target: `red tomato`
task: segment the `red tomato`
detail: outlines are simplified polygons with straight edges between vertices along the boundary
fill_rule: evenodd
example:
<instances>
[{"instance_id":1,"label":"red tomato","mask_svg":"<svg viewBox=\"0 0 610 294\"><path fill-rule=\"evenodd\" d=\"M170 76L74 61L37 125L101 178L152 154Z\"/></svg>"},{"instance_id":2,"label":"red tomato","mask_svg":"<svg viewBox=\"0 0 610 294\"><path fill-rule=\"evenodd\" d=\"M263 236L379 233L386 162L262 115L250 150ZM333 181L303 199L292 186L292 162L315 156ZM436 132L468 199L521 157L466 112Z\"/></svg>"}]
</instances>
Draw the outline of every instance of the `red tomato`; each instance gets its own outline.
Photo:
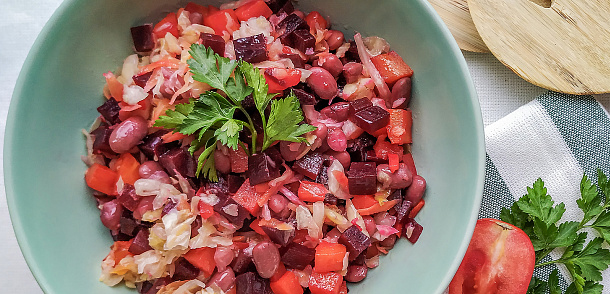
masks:
<instances>
[{"instance_id":1,"label":"red tomato","mask_svg":"<svg viewBox=\"0 0 610 294\"><path fill-rule=\"evenodd\" d=\"M171 12L173 13L170 13L163 19L158 23L155 26L153 30L154 35L158 38L162 38L165 37L166 33L170 33L176 37L179 37L179 35L177 17L176 13Z\"/></svg>"},{"instance_id":2,"label":"red tomato","mask_svg":"<svg viewBox=\"0 0 610 294\"><path fill-rule=\"evenodd\" d=\"M309 26L311 31L315 32L316 29L324 29L328 28L328 23L324 17L317 11L312 11L304 19Z\"/></svg>"},{"instance_id":3,"label":"red tomato","mask_svg":"<svg viewBox=\"0 0 610 294\"><path fill-rule=\"evenodd\" d=\"M510 224L494 219L480 219L477 223L470 243L462 262L449 286L449 294L471 294L482 293L513 294L526 293L533 273L535 262L535 252L528 236L520 229Z\"/></svg>"},{"instance_id":4,"label":"red tomato","mask_svg":"<svg viewBox=\"0 0 610 294\"><path fill-rule=\"evenodd\" d=\"M235 10L235 14L240 21L246 21L253 17L258 17L262 16L268 19L273 13L266 3L262 0L257 1L253 1L245 4Z\"/></svg>"}]
</instances>

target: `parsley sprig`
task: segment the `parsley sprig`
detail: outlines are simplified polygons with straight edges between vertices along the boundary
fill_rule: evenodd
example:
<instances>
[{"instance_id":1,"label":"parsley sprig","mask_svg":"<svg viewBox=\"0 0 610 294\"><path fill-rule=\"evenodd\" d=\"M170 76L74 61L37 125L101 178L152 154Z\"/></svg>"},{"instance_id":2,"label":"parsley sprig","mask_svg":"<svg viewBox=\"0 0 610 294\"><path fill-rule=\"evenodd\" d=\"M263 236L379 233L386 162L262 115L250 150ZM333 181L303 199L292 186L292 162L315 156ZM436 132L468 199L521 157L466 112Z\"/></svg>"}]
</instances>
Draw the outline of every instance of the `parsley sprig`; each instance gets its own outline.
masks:
<instances>
[{"instance_id":1,"label":"parsley sprig","mask_svg":"<svg viewBox=\"0 0 610 294\"><path fill-rule=\"evenodd\" d=\"M211 49L199 44L193 44L189 52L192 58L188 62L194 80L205 83L216 89L205 92L197 99L191 99L188 103L178 104L174 110L169 110L155 121L154 126L169 129L187 135L193 135L194 138L189 149L191 153L201 152L198 158L197 176L201 174L213 181L217 180L213 154L218 142L236 151L241 146L249 155L265 150L278 141L307 142L302 135L317 128L302 122L303 116L298 99L292 93L283 99L273 99L276 94L269 94L267 82L259 69L242 60L238 61L219 56ZM248 95L252 95L257 110L262 122L263 138L261 148L257 148L257 139L259 135L254 124L253 116L241 104ZM248 129L251 135L250 150L246 144L239 140L239 134L244 128ZM242 113L246 120L235 118L236 112ZM266 113L269 104L271 109Z\"/></svg>"},{"instance_id":2,"label":"parsley sprig","mask_svg":"<svg viewBox=\"0 0 610 294\"><path fill-rule=\"evenodd\" d=\"M583 214L581 222L569 221L558 223L566 210L564 202L556 205L548 193L543 181L539 178L532 186L527 188L527 194L514 203L510 209L503 208L500 214L501 219L520 228L530 237L536 253L536 267L541 267L552 264L564 264L573 280L567 289L566 294L579 293L602 293L603 287L599 282L602 278L601 272L610 266L610 251L601 247L605 244L610 244L610 184L608 178L602 171L598 169L598 183L599 189L584 175L580 184L581 197L575 201ZM558 271L554 269L547 282L534 277L531 282L527 293L538 294L548 293L555 294L560 294ZM597 237L586 243L588 235L587 228L596 230L601 237ZM554 260L547 256L555 249L561 249L562 256Z\"/></svg>"}]
</instances>

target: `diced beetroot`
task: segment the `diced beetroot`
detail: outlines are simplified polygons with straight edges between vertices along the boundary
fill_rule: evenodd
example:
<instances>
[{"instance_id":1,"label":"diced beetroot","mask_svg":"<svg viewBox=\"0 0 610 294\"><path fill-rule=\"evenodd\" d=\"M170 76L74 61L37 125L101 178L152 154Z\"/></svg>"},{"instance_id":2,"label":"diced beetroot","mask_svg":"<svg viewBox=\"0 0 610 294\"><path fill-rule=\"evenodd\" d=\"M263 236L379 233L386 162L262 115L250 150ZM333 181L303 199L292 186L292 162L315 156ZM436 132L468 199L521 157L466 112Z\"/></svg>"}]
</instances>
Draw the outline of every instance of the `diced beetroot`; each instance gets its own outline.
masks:
<instances>
[{"instance_id":1,"label":"diced beetroot","mask_svg":"<svg viewBox=\"0 0 610 294\"><path fill-rule=\"evenodd\" d=\"M350 106L349 107L349 115L352 121L354 116L354 115L361 110L373 106L372 102L367 98L363 98L355 100L349 102Z\"/></svg>"},{"instance_id":2,"label":"diced beetroot","mask_svg":"<svg viewBox=\"0 0 610 294\"><path fill-rule=\"evenodd\" d=\"M134 43L135 51L140 52L146 52L150 51L154 48L155 42L154 44L153 31L153 25L149 23L150 24L146 24L139 26L131 27L131 32L133 43Z\"/></svg>"},{"instance_id":3,"label":"diced beetroot","mask_svg":"<svg viewBox=\"0 0 610 294\"><path fill-rule=\"evenodd\" d=\"M247 254L244 250L240 250L235 258L231 264L231 267L236 274L241 273L243 273L252 270L256 270L253 263L252 258L252 256Z\"/></svg>"},{"instance_id":4,"label":"diced beetroot","mask_svg":"<svg viewBox=\"0 0 610 294\"><path fill-rule=\"evenodd\" d=\"M278 12L278 14L284 13L289 14L293 13L295 9L292 3L292 1L286 1L285 3Z\"/></svg>"},{"instance_id":5,"label":"diced beetroot","mask_svg":"<svg viewBox=\"0 0 610 294\"><path fill-rule=\"evenodd\" d=\"M123 189L117 198L120 204L124 206L128 210L133 212L137 207L140 200L140 197L135 193L135 189L133 185L125 183Z\"/></svg>"},{"instance_id":6,"label":"diced beetroot","mask_svg":"<svg viewBox=\"0 0 610 294\"><path fill-rule=\"evenodd\" d=\"M298 98L301 105L314 105L316 104L316 100L315 95L304 90L295 88L292 88L292 91L297 98Z\"/></svg>"},{"instance_id":7,"label":"diced beetroot","mask_svg":"<svg viewBox=\"0 0 610 294\"><path fill-rule=\"evenodd\" d=\"M266 3L273 12L274 14L278 12L287 2L291 2L288 0L269 0L264 2L266 2Z\"/></svg>"},{"instance_id":8,"label":"diced beetroot","mask_svg":"<svg viewBox=\"0 0 610 294\"><path fill-rule=\"evenodd\" d=\"M178 203L172 199L170 199L168 203L166 203L162 210L162 216L164 216L170 212Z\"/></svg>"},{"instance_id":9,"label":"diced beetroot","mask_svg":"<svg viewBox=\"0 0 610 294\"><path fill-rule=\"evenodd\" d=\"M349 260L352 261L356 259L365 249L369 247L371 243L370 238L363 233L357 226L353 225L347 229L343 232L339 238L338 242L344 245L349 253Z\"/></svg>"},{"instance_id":10,"label":"diced beetroot","mask_svg":"<svg viewBox=\"0 0 610 294\"><path fill-rule=\"evenodd\" d=\"M240 205L231 197L225 194L224 195L220 194L216 194L220 200L214 207L214 211L215 211L224 217L233 224L239 228L243 226L244 220L249 216L249 212L245 208ZM237 209L237 215L234 215L234 213L227 213L227 209L228 210L232 208L225 208L227 207L233 207L228 205L234 205Z\"/></svg>"},{"instance_id":11,"label":"diced beetroot","mask_svg":"<svg viewBox=\"0 0 610 294\"><path fill-rule=\"evenodd\" d=\"M153 72L151 71L145 73L133 76L132 78L135 84L143 88L144 88L146 84L152 75Z\"/></svg>"},{"instance_id":12,"label":"diced beetroot","mask_svg":"<svg viewBox=\"0 0 610 294\"><path fill-rule=\"evenodd\" d=\"M319 184L327 185L328 183L328 171L327 173L328 168L329 167L323 164L321 169L316 179L315 180L316 183L321 183Z\"/></svg>"},{"instance_id":13,"label":"diced beetroot","mask_svg":"<svg viewBox=\"0 0 610 294\"><path fill-rule=\"evenodd\" d=\"M355 113L353 120L354 123L365 131L371 134L380 129L387 126L389 122L389 112L378 106L375 105L370 107L363 109Z\"/></svg>"},{"instance_id":14,"label":"diced beetroot","mask_svg":"<svg viewBox=\"0 0 610 294\"><path fill-rule=\"evenodd\" d=\"M321 114L322 114L338 122L341 122L347 120L349 115L350 103L346 102L339 102L331 105L321 110Z\"/></svg>"},{"instance_id":15,"label":"diced beetroot","mask_svg":"<svg viewBox=\"0 0 610 294\"><path fill-rule=\"evenodd\" d=\"M266 39L262 33L257 35L243 38L236 39L233 41L234 45L235 53L237 59L242 59L247 62L252 63L258 63L267 60Z\"/></svg>"},{"instance_id":16,"label":"diced beetroot","mask_svg":"<svg viewBox=\"0 0 610 294\"><path fill-rule=\"evenodd\" d=\"M316 40L314 36L309 32L309 29L300 29L292 32L289 36L291 48L292 47L304 53L308 52L312 52L315 45Z\"/></svg>"},{"instance_id":17,"label":"diced beetroot","mask_svg":"<svg viewBox=\"0 0 610 294\"><path fill-rule=\"evenodd\" d=\"M120 122L119 113L120 109L121 109L118 103L115 99L111 97L111 98L105 101L102 105L97 108L97 110L107 122L111 125L112 125L116 124Z\"/></svg>"},{"instance_id":18,"label":"diced beetroot","mask_svg":"<svg viewBox=\"0 0 610 294\"><path fill-rule=\"evenodd\" d=\"M261 228L273 242L282 246L283 247L290 243L294 238L295 234L295 230L285 230L287 231L280 230L274 227L262 226L261 227Z\"/></svg>"},{"instance_id":19,"label":"diced beetroot","mask_svg":"<svg viewBox=\"0 0 610 294\"><path fill-rule=\"evenodd\" d=\"M365 155L364 160L370 162L374 162L379 164L388 162L388 160L384 160L383 158L378 157L378 155L374 150L370 149L365 152Z\"/></svg>"},{"instance_id":20,"label":"diced beetroot","mask_svg":"<svg viewBox=\"0 0 610 294\"><path fill-rule=\"evenodd\" d=\"M278 55L281 58L286 58L290 59L295 67L296 68L304 68L305 64L305 62L301 57L299 54L291 53L282 53Z\"/></svg>"},{"instance_id":21,"label":"diced beetroot","mask_svg":"<svg viewBox=\"0 0 610 294\"><path fill-rule=\"evenodd\" d=\"M252 186L266 182L267 182L280 176L280 171L279 166L266 152L252 155L248 159L248 166L250 183Z\"/></svg>"},{"instance_id":22,"label":"diced beetroot","mask_svg":"<svg viewBox=\"0 0 610 294\"><path fill-rule=\"evenodd\" d=\"M277 25L276 30L281 35L280 40L282 44L290 46L290 40L291 42L290 34L296 30L301 29L305 29L309 30L309 27L305 21L297 15L293 13L289 15L285 18Z\"/></svg>"},{"instance_id":23,"label":"diced beetroot","mask_svg":"<svg viewBox=\"0 0 610 294\"><path fill-rule=\"evenodd\" d=\"M245 180L245 179L239 176L232 174L228 174L227 177L227 183L228 191L231 193L235 193L243 183Z\"/></svg>"},{"instance_id":24,"label":"diced beetroot","mask_svg":"<svg viewBox=\"0 0 610 294\"><path fill-rule=\"evenodd\" d=\"M166 133L165 131L158 131L146 136L143 141L138 147L148 158L153 159L158 158L164 153L168 150L166 145L160 137Z\"/></svg>"},{"instance_id":25,"label":"diced beetroot","mask_svg":"<svg viewBox=\"0 0 610 294\"><path fill-rule=\"evenodd\" d=\"M350 153L352 161L366 161L366 151L371 149L375 145L376 138L371 135L367 133L363 133L363 134L353 141L351 146L348 147L347 151Z\"/></svg>"},{"instance_id":26,"label":"diced beetroot","mask_svg":"<svg viewBox=\"0 0 610 294\"><path fill-rule=\"evenodd\" d=\"M199 274L200 270L195 266L188 262L185 258L181 257L175 262L175 271L173 275L173 279L178 281L195 279Z\"/></svg>"},{"instance_id":27,"label":"diced beetroot","mask_svg":"<svg viewBox=\"0 0 610 294\"><path fill-rule=\"evenodd\" d=\"M196 169L196 163L194 157L184 148L176 148L166 152L159 157L159 162L166 170L169 174L173 176L179 174L185 177L194 177Z\"/></svg>"},{"instance_id":28,"label":"diced beetroot","mask_svg":"<svg viewBox=\"0 0 610 294\"><path fill-rule=\"evenodd\" d=\"M404 200L399 206L395 206L396 212L396 223L402 223L407 220L407 216L408 216L413 207L412 201Z\"/></svg>"},{"instance_id":29,"label":"diced beetroot","mask_svg":"<svg viewBox=\"0 0 610 294\"><path fill-rule=\"evenodd\" d=\"M149 230L147 229L140 229L129 248L128 251L133 254L138 255L143 253L152 249L152 248L149 244Z\"/></svg>"},{"instance_id":30,"label":"diced beetroot","mask_svg":"<svg viewBox=\"0 0 610 294\"><path fill-rule=\"evenodd\" d=\"M138 288L139 293L144 294L155 294L164 286L172 282L171 278L169 277L164 277L150 281L146 281L139 285Z\"/></svg>"},{"instance_id":31,"label":"diced beetroot","mask_svg":"<svg viewBox=\"0 0 610 294\"><path fill-rule=\"evenodd\" d=\"M325 159L323 157L320 153L308 153L303 157L295 161L293 168L294 171L304 175L312 179L317 179L318 175L322 169L323 164Z\"/></svg>"},{"instance_id":32,"label":"diced beetroot","mask_svg":"<svg viewBox=\"0 0 610 294\"><path fill-rule=\"evenodd\" d=\"M127 215L124 213L122 217L120 219L120 232L126 235L133 237L137 234L138 225L131 215L131 212Z\"/></svg>"},{"instance_id":33,"label":"diced beetroot","mask_svg":"<svg viewBox=\"0 0 610 294\"><path fill-rule=\"evenodd\" d=\"M291 268L295 269L302 270L314 260L315 256L315 249L313 249L297 243L291 243L287 245L281 257L281 261L287 268Z\"/></svg>"},{"instance_id":34,"label":"diced beetroot","mask_svg":"<svg viewBox=\"0 0 610 294\"><path fill-rule=\"evenodd\" d=\"M350 164L350 168L347 174L348 180L349 190L350 194L355 195L371 195L376 193L377 189L376 184L377 184L376 171L376 164L372 162L353 162Z\"/></svg>"},{"instance_id":35,"label":"diced beetroot","mask_svg":"<svg viewBox=\"0 0 610 294\"><path fill-rule=\"evenodd\" d=\"M114 151L110 148L109 141L111 135L113 130L105 126L100 126L95 130L90 133L94 138L92 149L94 154L100 154L104 153L109 154L114 154Z\"/></svg>"},{"instance_id":36,"label":"diced beetroot","mask_svg":"<svg viewBox=\"0 0 610 294\"><path fill-rule=\"evenodd\" d=\"M338 198L336 197L332 194L329 193L325 195L324 203L330 205L337 205L338 203Z\"/></svg>"},{"instance_id":37,"label":"diced beetroot","mask_svg":"<svg viewBox=\"0 0 610 294\"><path fill-rule=\"evenodd\" d=\"M217 54L224 57L225 45L225 41L221 36L213 34L205 33L201 33L200 38L202 46L203 44L205 47L209 47Z\"/></svg>"},{"instance_id":38,"label":"diced beetroot","mask_svg":"<svg viewBox=\"0 0 610 294\"><path fill-rule=\"evenodd\" d=\"M348 50L345 54L345 58L347 62L342 62L345 63L350 62L354 61L353 62L361 63L361 61L358 53L358 49L356 44L353 40L349 42L350 44L350 46Z\"/></svg>"},{"instance_id":39,"label":"diced beetroot","mask_svg":"<svg viewBox=\"0 0 610 294\"><path fill-rule=\"evenodd\" d=\"M403 232L403 233L406 237L411 243L415 244L419 238L423 230L423 226L422 226L413 219L407 219Z\"/></svg>"},{"instance_id":40,"label":"diced beetroot","mask_svg":"<svg viewBox=\"0 0 610 294\"><path fill-rule=\"evenodd\" d=\"M253 272L246 272L236 277L235 285L236 287L236 294L264 294L271 293L270 287L267 280L262 278Z\"/></svg>"}]
</instances>

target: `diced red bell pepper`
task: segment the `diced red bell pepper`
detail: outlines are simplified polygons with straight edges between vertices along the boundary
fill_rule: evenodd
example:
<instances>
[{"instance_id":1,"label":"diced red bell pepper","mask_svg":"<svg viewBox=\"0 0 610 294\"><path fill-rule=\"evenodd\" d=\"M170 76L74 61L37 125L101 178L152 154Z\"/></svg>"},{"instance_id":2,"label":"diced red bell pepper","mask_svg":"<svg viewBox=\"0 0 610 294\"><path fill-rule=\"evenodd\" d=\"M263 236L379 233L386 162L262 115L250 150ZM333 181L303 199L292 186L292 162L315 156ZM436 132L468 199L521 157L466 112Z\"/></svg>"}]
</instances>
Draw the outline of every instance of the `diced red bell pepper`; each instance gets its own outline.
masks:
<instances>
[{"instance_id":1,"label":"diced red bell pepper","mask_svg":"<svg viewBox=\"0 0 610 294\"><path fill-rule=\"evenodd\" d=\"M311 202L324 201L325 195L329 192L323 184L307 181L302 181L299 187L298 192L298 197L302 200Z\"/></svg>"},{"instance_id":2,"label":"diced red bell pepper","mask_svg":"<svg viewBox=\"0 0 610 294\"><path fill-rule=\"evenodd\" d=\"M388 154L396 154L401 158L404 151L403 152L403 147L399 145L393 144L381 138L379 138L373 147L376 156L381 159L384 160L388 160Z\"/></svg>"},{"instance_id":3,"label":"diced red bell pepper","mask_svg":"<svg viewBox=\"0 0 610 294\"><path fill-rule=\"evenodd\" d=\"M190 20L192 24L193 23L199 24L203 24L203 19L209 14L209 10L208 7L197 4L193 2L188 2L184 9L184 10L190 12L189 19Z\"/></svg>"},{"instance_id":4,"label":"diced red bell pepper","mask_svg":"<svg viewBox=\"0 0 610 294\"><path fill-rule=\"evenodd\" d=\"M410 218L415 218L417 215L425 205L425 201L426 200L422 199L415 205L411 211L408 216Z\"/></svg>"},{"instance_id":5,"label":"diced red bell pepper","mask_svg":"<svg viewBox=\"0 0 610 294\"><path fill-rule=\"evenodd\" d=\"M119 175L122 179L124 183L127 183L132 185L140 178L139 171L140 163L129 153L123 153L119 158L116 163L116 168Z\"/></svg>"},{"instance_id":6,"label":"diced red bell pepper","mask_svg":"<svg viewBox=\"0 0 610 294\"><path fill-rule=\"evenodd\" d=\"M317 28L322 30L328 28L328 23L326 19L317 11L311 11L304 19L310 28L310 32L314 32Z\"/></svg>"},{"instance_id":7,"label":"diced red bell pepper","mask_svg":"<svg viewBox=\"0 0 610 294\"><path fill-rule=\"evenodd\" d=\"M340 294L348 294L348 290L347 288L346 281L343 281L340 288L339 293Z\"/></svg>"},{"instance_id":8,"label":"diced red bell pepper","mask_svg":"<svg viewBox=\"0 0 610 294\"><path fill-rule=\"evenodd\" d=\"M202 201L199 201L198 204L199 213L201 217L205 220L206 220L212 216L213 214L214 216L214 211L213 206L210 205Z\"/></svg>"},{"instance_id":9,"label":"diced red bell pepper","mask_svg":"<svg viewBox=\"0 0 610 294\"><path fill-rule=\"evenodd\" d=\"M395 206L398 200L392 200L384 202L382 205L371 195L358 195L353 198L352 202L354 206L357 210L360 215L369 215L389 210L394 206Z\"/></svg>"},{"instance_id":10,"label":"diced red bell pepper","mask_svg":"<svg viewBox=\"0 0 610 294\"><path fill-rule=\"evenodd\" d=\"M412 143L412 126L413 122L412 118L412 114L410 110L398 109L390 109L390 122L387 127L387 131L388 137L393 144L399 144L399 145Z\"/></svg>"},{"instance_id":11,"label":"diced red bell pepper","mask_svg":"<svg viewBox=\"0 0 610 294\"><path fill-rule=\"evenodd\" d=\"M113 98L117 101L119 101L119 102L123 100L123 92L124 86L117 79L115 75L111 72L108 72L102 75L105 77L110 97L106 97L108 99L112 97Z\"/></svg>"},{"instance_id":12,"label":"diced red bell pepper","mask_svg":"<svg viewBox=\"0 0 610 294\"><path fill-rule=\"evenodd\" d=\"M204 272L207 277L210 277L214 271L216 264L214 257L215 253L215 248L205 247L194 249L189 250L185 255L184 253L184 258L190 263Z\"/></svg>"},{"instance_id":13,"label":"diced red bell pepper","mask_svg":"<svg viewBox=\"0 0 610 294\"><path fill-rule=\"evenodd\" d=\"M391 154L388 154L388 158L389 168L392 173L396 172L399 169L400 159L398 155L393 153L389 153Z\"/></svg>"},{"instance_id":14,"label":"diced red bell pepper","mask_svg":"<svg viewBox=\"0 0 610 294\"><path fill-rule=\"evenodd\" d=\"M276 294L302 294L304 291L300 284L298 279L295 274L291 271L286 271L279 279L270 283L271 290Z\"/></svg>"},{"instance_id":15,"label":"diced red bell pepper","mask_svg":"<svg viewBox=\"0 0 610 294\"><path fill-rule=\"evenodd\" d=\"M326 272L341 271L343 268L343 262L346 252L346 248L343 244L324 242L323 240L315 249L315 262L314 271L319 272Z\"/></svg>"},{"instance_id":16,"label":"diced red bell pepper","mask_svg":"<svg viewBox=\"0 0 610 294\"><path fill-rule=\"evenodd\" d=\"M310 276L309 281L309 289L312 294L338 294L340 290L341 286L343 282L343 277L339 273L331 272L323 273L319 273L314 271Z\"/></svg>"},{"instance_id":17,"label":"diced red bell pepper","mask_svg":"<svg viewBox=\"0 0 610 294\"><path fill-rule=\"evenodd\" d=\"M251 214L256 215L260 208L258 204L258 200L262 197L262 194L257 192L255 187L250 185L249 179L246 179L244 183L240 187L236 193L232 196L235 201L250 212Z\"/></svg>"},{"instance_id":18,"label":"diced red bell pepper","mask_svg":"<svg viewBox=\"0 0 610 294\"><path fill-rule=\"evenodd\" d=\"M263 0L259 0L257 1L253 1L245 4L239 7L235 10L235 14L240 21L246 21L252 17L256 17L265 16L263 17L268 18L274 13Z\"/></svg>"},{"instance_id":19,"label":"diced red bell pepper","mask_svg":"<svg viewBox=\"0 0 610 294\"><path fill-rule=\"evenodd\" d=\"M158 38L164 38L167 33L170 33L177 38L179 37L178 25L177 16L175 12L170 12L166 17L156 24L153 30L153 34Z\"/></svg>"},{"instance_id":20,"label":"diced red bell pepper","mask_svg":"<svg viewBox=\"0 0 610 294\"><path fill-rule=\"evenodd\" d=\"M403 161L407 166L411 172L412 176L417 175L417 172L413 157L411 153L407 153L409 154L404 154L402 160L403 158Z\"/></svg>"},{"instance_id":21,"label":"diced red bell pepper","mask_svg":"<svg viewBox=\"0 0 610 294\"><path fill-rule=\"evenodd\" d=\"M269 86L269 93L278 93L288 88L296 85L300 82L301 76L301 71L297 69L283 68L267 68L264 72L264 76L266 81Z\"/></svg>"},{"instance_id":22,"label":"diced red bell pepper","mask_svg":"<svg viewBox=\"0 0 610 294\"><path fill-rule=\"evenodd\" d=\"M260 219L256 218L258 219L256 219L250 223L249 227L254 231L260 235L264 236L268 236L267 235L264 230L260 227Z\"/></svg>"},{"instance_id":23,"label":"diced red bell pepper","mask_svg":"<svg viewBox=\"0 0 610 294\"><path fill-rule=\"evenodd\" d=\"M235 31L239 29L240 23L233 9L224 9L213 13L211 11L208 16L204 18L204 25L209 27L213 29L216 35L224 36L224 32L231 34Z\"/></svg>"},{"instance_id":24,"label":"diced red bell pepper","mask_svg":"<svg viewBox=\"0 0 610 294\"><path fill-rule=\"evenodd\" d=\"M373 63L386 83L390 85L402 78L406 77L410 77L413 75L413 71L405 62L400 55L393 51L386 54L380 54L371 58L372 63Z\"/></svg>"},{"instance_id":25,"label":"diced red bell pepper","mask_svg":"<svg viewBox=\"0 0 610 294\"><path fill-rule=\"evenodd\" d=\"M116 184L119 178L119 174L106 166L95 163L88 169L85 175L85 180L88 186L93 189L108 195L114 196L118 194Z\"/></svg>"}]
</instances>

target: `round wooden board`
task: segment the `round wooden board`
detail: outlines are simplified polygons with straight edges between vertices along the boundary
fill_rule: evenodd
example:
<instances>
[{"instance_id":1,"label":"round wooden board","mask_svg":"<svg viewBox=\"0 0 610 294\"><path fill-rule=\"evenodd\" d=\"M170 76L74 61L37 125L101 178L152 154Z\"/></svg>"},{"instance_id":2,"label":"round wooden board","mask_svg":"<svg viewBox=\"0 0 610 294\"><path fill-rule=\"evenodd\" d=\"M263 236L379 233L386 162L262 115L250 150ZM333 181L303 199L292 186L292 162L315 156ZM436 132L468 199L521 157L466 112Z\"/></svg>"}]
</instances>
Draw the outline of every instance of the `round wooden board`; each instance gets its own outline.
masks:
<instances>
[{"instance_id":1,"label":"round wooden board","mask_svg":"<svg viewBox=\"0 0 610 294\"><path fill-rule=\"evenodd\" d=\"M489 52L487 47L479 35L470 15L467 0L428 0L429 2L441 17L451 32L453 36L462 50L477 52Z\"/></svg>"},{"instance_id":2,"label":"round wooden board","mask_svg":"<svg viewBox=\"0 0 610 294\"><path fill-rule=\"evenodd\" d=\"M610 0L590 0L586 1L572 0L542 0L468 0L470 12L477 29L488 48L499 60L527 81L542 87L560 92L576 94L610 93Z\"/></svg>"}]
</instances>

